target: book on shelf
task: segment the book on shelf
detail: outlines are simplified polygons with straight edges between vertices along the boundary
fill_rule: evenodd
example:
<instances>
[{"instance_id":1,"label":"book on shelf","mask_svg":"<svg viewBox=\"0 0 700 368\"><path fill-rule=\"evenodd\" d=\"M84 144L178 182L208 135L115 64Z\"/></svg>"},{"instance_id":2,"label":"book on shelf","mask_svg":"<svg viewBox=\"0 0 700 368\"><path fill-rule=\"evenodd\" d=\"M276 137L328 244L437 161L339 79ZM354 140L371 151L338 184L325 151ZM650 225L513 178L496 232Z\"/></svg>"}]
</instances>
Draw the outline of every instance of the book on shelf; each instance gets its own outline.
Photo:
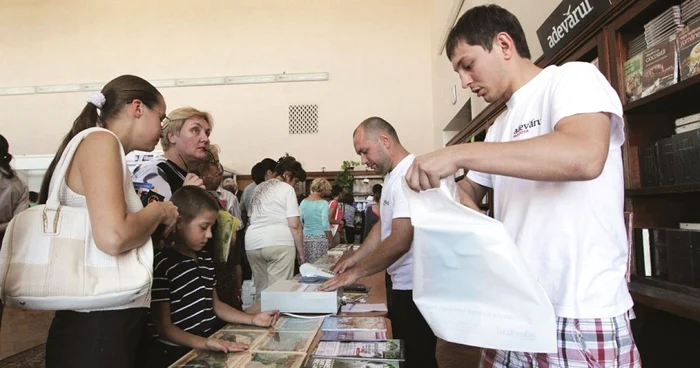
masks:
<instances>
[{"instance_id":1,"label":"book on shelf","mask_svg":"<svg viewBox=\"0 0 700 368\"><path fill-rule=\"evenodd\" d=\"M633 232L634 253L636 274L641 276L652 277L662 280L668 280L668 251L666 237L667 229L659 228L635 228Z\"/></svg>"},{"instance_id":2,"label":"book on shelf","mask_svg":"<svg viewBox=\"0 0 700 368\"><path fill-rule=\"evenodd\" d=\"M682 222L680 223L679 224L679 228L683 230L700 230L700 223L694 223Z\"/></svg>"},{"instance_id":3,"label":"book on shelf","mask_svg":"<svg viewBox=\"0 0 700 368\"><path fill-rule=\"evenodd\" d=\"M627 101L631 102L641 98L642 94L643 60L643 55L640 53L632 57L624 63L624 69L625 91Z\"/></svg>"},{"instance_id":4,"label":"book on shelf","mask_svg":"<svg viewBox=\"0 0 700 368\"><path fill-rule=\"evenodd\" d=\"M401 361L405 360L404 345L402 340L397 340L394 339L380 342L353 342L323 341L319 342L312 356L318 358L333 358L356 359L361 359L381 361L385 360L394 361L398 360Z\"/></svg>"},{"instance_id":5,"label":"book on shelf","mask_svg":"<svg viewBox=\"0 0 700 368\"><path fill-rule=\"evenodd\" d=\"M673 155L675 182L676 185L695 183L700 182L700 151L698 134L698 130L693 130L676 134L671 137L673 148Z\"/></svg>"},{"instance_id":6,"label":"book on shelf","mask_svg":"<svg viewBox=\"0 0 700 368\"><path fill-rule=\"evenodd\" d=\"M693 269L691 241L691 231L676 229L667 229L666 233L668 256L668 265L669 281L678 284L689 286L693 286Z\"/></svg>"},{"instance_id":7,"label":"book on shelf","mask_svg":"<svg viewBox=\"0 0 700 368\"><path fill-rule=\"evenodd\" d=\"M674 123L676 127L678 127L686 125L697 122L700 122L700 113L690 115L686 116L676 119Z\"/></svg>"},{"instance_id":8,"label":"book on shelf","mask_svg":"<svg viewBox=\"0 0 700 368\"><path fill-rule=\"evenodd\" d=\"M688 132L695 130L700 129L700 122L696 122L684 125L675 128L674 130L676 134L678 134Z\"/></svg>"},{"instance_id":9,"label":"book on shelf","mask_svg":"<svg viewBox=\"0 0 700 368\"><path fill-rule=\"evenodd\" d=\"M386 332L387 328L386 322L383 317L326 317L323 322L321 329L323 331L380 331Z\"/></svg>"},{"instance_id":10,"label":"book on shelf","mask_svg":"<svg viewBox=\"0 0 700 368\"><path fill-rule=\"evenodd\" d=\"M682 22L687 22L700 14L700 0L685 0L681 5L681 10Z\"/></svg>"},{"instance_id":11,"label":"book on shelf","mask_svg":"<svg viewBox=\"0 0 700 368\"><path fill-rule=\"evenodd\" d=\"M659 172L657 154L658 147L656 143L639 147L639 155L640 175L641 187L657 187L660 185L659 178Z\"/></svg>"},{"instance_id":12,"label":"book on shelf","mask_svg":"<svg viewBox=\"0 0 700 368\"><path fill-rule=\"evenodd\" d=\"M680 80L685 80L700 73L700 18L696 18L688 23L685 29L679 34L677 39L679 56Z\"/></svg>"},{"instance_id":13,"label":"book on shelf","mask_svg":"<svg viewBox=\"0 0 700 368\"><path fill-rule=\"evenodd\" d=\"M642 97L648 96L660 90L677 83L678 79L677 57L675 35L648 47L643 53L643 58Z\"/></svg>"},{"instance_id":14,"label":"book on shelf","mask_svg":"<svg viewBox=\"0 0 700 368\"><path fill-rule=\"evenodd\" d=\"M400 361L376 361L364 360L342 359L318 358L314 358L312 357L304 368L404 368L404 362Z\"/></svg>"},{"instance_id":15,"label":"book on shelf","mask_svg":"<svg viewBox=\"0 0 700 368\"><path fill-rule=\"evenodd\" d=\"M675 180L674 165L673 141L671 137L662 139L657 142L657 160L659 183L662 186L668 186L676 184Z\"/></svg>"}]
</instances>

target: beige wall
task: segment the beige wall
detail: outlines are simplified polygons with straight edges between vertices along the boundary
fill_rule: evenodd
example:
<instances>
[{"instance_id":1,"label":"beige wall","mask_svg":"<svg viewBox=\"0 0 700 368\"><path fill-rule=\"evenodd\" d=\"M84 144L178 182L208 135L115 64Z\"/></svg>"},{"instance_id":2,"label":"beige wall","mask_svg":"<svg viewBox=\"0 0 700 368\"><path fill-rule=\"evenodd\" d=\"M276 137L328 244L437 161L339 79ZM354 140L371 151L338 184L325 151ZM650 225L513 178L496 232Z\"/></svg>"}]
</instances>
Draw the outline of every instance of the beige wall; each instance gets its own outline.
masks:
<instances>
[{"instance_id":1,"label":"beige wall","mask_svg":"<svg viewBox=\"0 0 700 368\"><path fill-rule=\"evenodd\" d=\"M352 131L361 120L372 115L382 116L395 125L405 146L419 154L433 149L432 134L432 92L431 73L429 1L377 0L334 1L324 0L289 0L195 2L186 0L122 1L90 1L86 0L32 1L0 0L0 87L106 81L120 74L129 73L152 79L307 72L330 72L330 81L256 85L167 88L161 90L170 110L185 104L212 111L216 124L211 140L223 146L222 160L225 165L246 174L254 163L266 155L276 158L287 152L295 155L311 170L338 170L343 160L356 159L351 140ZM13 155L52 153L82 107L88 93L67 93L50 95L0 96L0 116L3 134L10 140ZM314 135L288 135L288 104L319 104L321 133Z\"/></svg>"},{"instance_id":2,"label":"beige wall","mask_svg":"<svg viewBox=\"0 0 700 368\"><path fill-rule=\"evenodd\" d=\"M444 52L438 55L438 49L444 36L444 25L448 18L452 4L460 0L433 0L433 22L431 37L431 44L433 93L434 143L435 147L444 145L454 134L447 132L442 132L452 119L471 97L472 118L479 114L487 105L483 100L472 95L470 91L462 89L458 75L453 71L452 67ZM533 60L534 61L542 55L542 50L536 35L536 31L561 0L539 0L535 1L509 0L484 1L478 0L465 0L460 12L460 15L472 7L492 3L497 4L507 9L517 16L524 29ZM452 104L452 85L457 85L457 104Z\"/></svg>"},{"instance_id":3,"label":"beige wall","mask_svg":"<svg viewBox=\"0 0 700 368\"><path fill-rule=\"evenodd\" d=\"M211 141L223 146L222 161L226 166L245 174L263 156L277 157L288 151L302 160L308 170L337 170L343 160L356 159L350 136L356 124L370 115L381 115L395 125L406 148L419 154L442 146L453 134L443 130L472 95L462 88L444 53L438 53L457 0L364 0L342 1L316 0L241 0L203 3L183 0L111 1L63 0L59 2L0 0L0 87L106 81L120 74L129 73L152 79L307 72L330 72L330 81L279 84L162 88L169 110L186 104L213 112L216 124ZM13 155L52 153L82 107L87 92L46 95L0 96L0 116L3 134L10 140ZM513 11L523 24L535 60L542 52L534 32L560 1L556 0L501 0L495 2ZM288 104L319 104L321 132L315 135L288 135ZM472 117L487 105L480 99L472 99ZM460 13L486 1L465 0ZM457 104L452 104L452 85L457 85Z\"/></svg>"}]
</instances>

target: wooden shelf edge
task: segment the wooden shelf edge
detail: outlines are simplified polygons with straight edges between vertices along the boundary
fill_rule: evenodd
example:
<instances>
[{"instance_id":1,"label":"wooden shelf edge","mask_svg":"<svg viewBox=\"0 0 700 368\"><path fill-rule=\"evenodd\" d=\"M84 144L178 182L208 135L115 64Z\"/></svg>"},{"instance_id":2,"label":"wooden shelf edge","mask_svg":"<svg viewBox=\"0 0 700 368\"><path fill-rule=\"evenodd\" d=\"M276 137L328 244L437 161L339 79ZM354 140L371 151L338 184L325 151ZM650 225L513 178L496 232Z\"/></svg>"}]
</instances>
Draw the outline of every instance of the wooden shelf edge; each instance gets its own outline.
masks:
<instances>
[{"instance_id":1,"label":"wooden shelf edge","mask_svg":"<svg viewBox=\"0 0 700 368\"><path fill-rule=\"evenodd\" d=\"M700 85L700 75L696 75L692 77L665 88L659 91L635 101L626 104L622 107L625 114L629 113L644 112L649 105L658 102L662 102L667 99L671 99L675 94L680 93L692 86Z\"/></svg>"},{"instance_id":2,"label":"wooden shelf edge","mask_svg":"<svg viewBox=\"0 0 700 368\"><path fill-rule=\"evenodd\" d=\"M690 183L692 184L687 184L668 186L655 187L651 187L631 189L626 189L624 193L628 196L636 197L643 196L662 195L667 194L676 194L691 193L700 192L700 183Z\"/></svg>"},{"instance_id":3,"label":"wooden shelf edge","mask_svg":"<svg viewBox=\"0 0 700 368\"><path fill-rule=\"evenodd\" d=\"M635 302L685 318L700 322L700 298L690 295L666 289L662 287L651 285L641 281L637 278L632 280L627 286Z\"/></svg>"}]
</instances>

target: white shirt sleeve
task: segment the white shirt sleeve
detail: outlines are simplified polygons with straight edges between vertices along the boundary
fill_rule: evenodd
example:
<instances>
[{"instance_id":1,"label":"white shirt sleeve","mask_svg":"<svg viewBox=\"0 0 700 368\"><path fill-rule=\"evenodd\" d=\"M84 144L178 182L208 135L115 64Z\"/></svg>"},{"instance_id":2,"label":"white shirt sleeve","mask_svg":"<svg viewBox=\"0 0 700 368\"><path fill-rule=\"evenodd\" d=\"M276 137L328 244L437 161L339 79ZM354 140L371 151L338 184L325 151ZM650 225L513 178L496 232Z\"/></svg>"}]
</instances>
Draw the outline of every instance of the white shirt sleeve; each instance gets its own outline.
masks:
<instances>
[{"instance_id":1,"label":"white shirt sleeve","mask_svg":"<svg viewBox=\"0 0 700 368\"><path fill-rule=\"evenodd\" d=\"M290 185L286 185L287 188L286 193L286 218L296 217L300 217L299 203L298 205L296 194L294 190Z\"/></svg>"},{"instance_id":2,"label":"white shirt sleeve","mask_svg":"<svg viewBox=\"0 0 700 368\"><path fill-rule=\"evenodd\" d=\"M408 202L404 192L402 182L405 181L405 177L400 177L392 183L393 187L391 192L391 196L390 200L392 204L391 211L392 209L392 219L399 218L410 218L410 214Z\"/></svg>"},{"instance_id":3,"label":"white shirt sleeve","mask_svg":"<svg viewBox=\"0 0 700 368\"><path fill-rule=\"evenodd\" d=\"M550 99L552 130L560 120L573 115L585 113L596 113L600 112L609 113L611 118L610 136L610 149L620 147L624 141L624 126L622 105L618 95L607 80L593 64L580 62L573 62L562 65L559 75L553 80L554 86L551 91Z\"/></svg>"}]
</instances>

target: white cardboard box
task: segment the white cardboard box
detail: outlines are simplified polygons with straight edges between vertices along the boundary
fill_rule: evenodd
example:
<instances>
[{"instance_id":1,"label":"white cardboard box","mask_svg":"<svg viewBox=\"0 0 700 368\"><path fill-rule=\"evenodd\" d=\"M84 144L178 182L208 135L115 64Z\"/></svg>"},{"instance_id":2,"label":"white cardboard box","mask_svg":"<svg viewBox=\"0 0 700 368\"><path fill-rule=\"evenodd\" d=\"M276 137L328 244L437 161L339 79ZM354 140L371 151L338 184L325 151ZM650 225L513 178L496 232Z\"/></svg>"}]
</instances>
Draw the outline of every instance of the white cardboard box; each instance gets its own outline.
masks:
<instances>
[{"instance_id":1,"label":"white cardboard box","mask_svg":"<svg viewBox=\"0 0 700 368\"><path fill-rule=\"evenodd\" d=\"M316 313L320 314L331 313L337 313L341 305L342 289L330 292L322 292L317 290L321 284L305 284L301 283L296 279L291 280L281 280L270 286L261 292L261 311L277 310L288 313Z\"/></svg>"}]
</instances>

